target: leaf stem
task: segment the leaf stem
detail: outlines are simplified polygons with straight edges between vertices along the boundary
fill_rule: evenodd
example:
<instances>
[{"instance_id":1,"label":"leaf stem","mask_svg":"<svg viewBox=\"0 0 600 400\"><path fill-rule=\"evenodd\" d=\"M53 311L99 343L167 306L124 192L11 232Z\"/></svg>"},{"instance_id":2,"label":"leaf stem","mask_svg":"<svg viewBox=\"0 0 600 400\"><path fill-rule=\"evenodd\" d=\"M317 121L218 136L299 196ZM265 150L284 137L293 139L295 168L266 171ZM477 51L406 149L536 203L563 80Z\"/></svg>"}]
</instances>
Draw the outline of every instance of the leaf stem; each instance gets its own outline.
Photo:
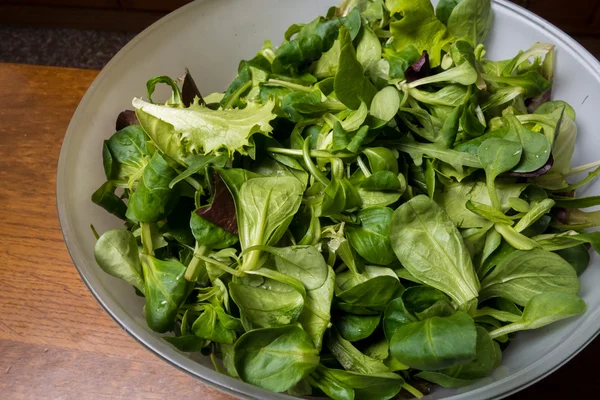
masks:
<instances>
[{"instance_id":1,"label":"leaf stem","mask_svg":"<svg viewBox=\"0 0 600 400\"><path fill-rule=\"evenodd\" d=\"M417 398L420 399L424 396L420 391L413 386L405 382L402 386L403 390L404 389Z\"/></svg>"},{"instance_id":2,"label":"leaf stem","mask_svg":"<svg viewBox=\"0 0 600 400\"><path fill-rule=\"evenodd\" d=\"M309 87L281 80L275 79L269 79L267 83L270 84L278 86L282 86L293 90L309 93L313 91L313 87Z\"/></svg>"},{"instance_id":3,"label":"leaf stem","mask_svg":"<svg viewBox=\"0 0 600 400\"><path fill-rule=\"evenodd\" d=\"M321 150L310 150L309 156L315 158L351 158L356 157L356 154L347 152L340 152L334 154L330 152ZM273 147L268 147L267 151L274 153L279 154L289 155L295 157L303 157L304 153L303 150L297 149L293 149Z\"/></svg>"},{"instance_id":4,"label":"leaf stem","mask_svg":"<svg viewBox=\"0 0 600 400\"><path fill-rule=\"evenodd\" d=\"M152 240L151 226L150 223L146 223L142 222L140 225L141 231L141 240L143 249L143 253L149 255L154 255L154 252Z\"/></svg>"},{"instance_id":5,"label":"leaf stem","mask_svg":"<svg viewBox=\"0 0 600 400\"><path fill-rule=\"evenodd\" d=\"M197 281L200 274L204 265L202 258L202 256L207 255L211 250L205 246L196 244L194 254L187 268L185 273L184 278L189 281Z\"/></svg>"},{"instance_id":6,"label":"leaf stem","mask_svg":"<svg viewBox=\"0 0 600 400\"><path fill-rule=\"evenodd\" d=\"M567 173L566 172L565 177L571 176L591 169L594 168L600 167L600 160L595 162L594 162L577 167L573 168Z\"/></svg>"},{"instance_id":7,"label":"leaf stem","mask_svg":"<svg viewBox=\"0 0 600 400\"><path fill-rule=\"evenodd\" d=\"M250 88L252 85L252 81L248 81L243 85L236 90L231 96L228 101L223 108L226 109L232 108L232 107L239 98L243 92Z\"/></svg>"},{"instance_id":8,"label":"leaf stem","mask_svg":"<svg viewBox=\"0 0 600 400\"><path fill-rule=\"evenodd\" d=\"M330 183L328 179L316 166L313 162L310 156L310 152L309 148L310 142L310 137L307 137L304 142L303 149L303 158L307 167L309 171L315 178L318 181L325 186L326 186Z\"/></svg>"},{"instance_id":9,"label":"leaf stem","mask_svg":"<svg viewBox=\"0 0 600 400\"><path fill-rule=\"evenodd\" d=\"M365 176L367 178L371 176L371 173L365 164L360 156L357 158L357 162L359 167Z\"/></svg>"},{"instance_id":10,"label":"leaf stem","mask_svg":"<svg viewBox=\"0 0 600 400\"><path fill-rule=\"evenodd\" d=\"M523 328L522 324L518 323L512 323L496 329L489 332L490 337L493 339L518 331L523 329Z\"/></svg>"}]
</instances>

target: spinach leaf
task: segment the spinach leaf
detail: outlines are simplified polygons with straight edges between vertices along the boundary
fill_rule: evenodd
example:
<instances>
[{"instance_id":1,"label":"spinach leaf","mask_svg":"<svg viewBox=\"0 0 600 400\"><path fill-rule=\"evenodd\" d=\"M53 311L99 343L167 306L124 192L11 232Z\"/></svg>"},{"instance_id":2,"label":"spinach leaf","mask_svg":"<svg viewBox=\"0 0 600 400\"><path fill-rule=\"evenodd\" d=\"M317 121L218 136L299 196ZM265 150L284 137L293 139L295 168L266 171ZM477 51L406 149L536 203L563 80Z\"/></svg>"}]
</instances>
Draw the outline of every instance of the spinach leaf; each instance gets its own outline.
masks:
<instances>
[{"instance_id":1,"label":"spinach leaf","mask_svg":"<svg viewBox=\"0 0 600 400\"><path fill-rule=\"evenodd\" d=\"M397 297L388 304L385 310L383 318L383 327L385 335L388 340L392 339L393 335L401 325L407 324L412 322L416 322L419 320L409 312L406 307L402 298L403 297Z\"/></svg>"},{"instance_id":2,"label":"spinach leaf","mask_svg":"<svg viewBox=\"0 0 600 400\"><path fill-rule=\"evenodd\" d=\"M449 295L458 306L462 307L466 306L478 296L479 285L470 256L456 227L444 211L432 200L425 196L421 195L413 198L398 208L393 214L390 229L390 240L395 253L402 264L412 275L421 281Z\"/></svg>"},{"instance_id":3,"label":"spinach leaf","mask_svg":"<svg viewBox=\"0 0 600 400\"><path fill-rule=\"evenodd\" d=\"M362 27L357 38L358 42L356 47L357 59L362 65L364 70L367 71L382 58L382 48L379 39L373 31L373 30L366 25ZM360 14L358 14L358 19L360 22ZM355 12L358 12L357 8Z\"/></svg>"},{"instance_id":4,"label":"spinach leaf","mask_svg":"<svg viewBox=\"0 0 600 400\"><path fill-rule=\"evenodd\" d=\"M128 207L126 215L128 219L138 222L156 222L168 216L177 203L180 195L178 188L169 189L169 184L176 175L176 171L168 165L164 158L157 151L152 157L149 163L144 169L142 177L128 203Z\"/></svg>"},{"instance_id":5,"label":"spinach leaf","mask_svg":"<svg viewBox=\"0 0 600 400\"><path fill-rule=\"evenodd\" d=\"M446 25L448 24L448 20L454 9L462 0L440 0L436 7L436 15L439 20Z\"/></svg>"},{"instance_id":6,"label":"spinach leaf","mask_svg":"<svg viewBox=\"0 0 600 400\"><path fill-rule=\"evenodd\" d=\"M342 27L339 31L340 51L339 68L335 76L334 89L339 100L349 108L354 110L358 109L363 101L369 106L376 93L376 89L364 75L363 68L357 58L356 52L352 43L350 32L346 27Z\"/></svg>"},{"instance_id":7,"label":"spinach leaf","mask_svg":"<svg viewBox=\"0 0 600 400\"><path fill-rule=\"evenodd\" d=\"M380 319L380 315L362 315L344 314L334 319L334 324L344 339L353 342L361 340L371 336L371 335L379 325Z\"/></svg>"},{"instance_id":8,"label":"spinach leaf","mask_svg":"<svg viewBox=\"0 0 600 400\"><path fill-rule=\"evenodd\" d=\"M462 0L454 7L447 21L448 30L456 37L467 38L475 45L483 42L486 38L491 28L492 22L492 13L491 0Z\"/></svg>"},{"instance_id":9,"label":"spinach leaf","mask_svg":"<svg viewBox=\"0 0 600 400\"><path fill-rule=\"evenodd\" d=\"M304 304L304 300L302 294L291 287L283 288L279 291L274 290L270 290L264 287L254 287L238 282L231 282L229 285L229 293L231 297L239 307L242 317L242 321L245 320L251 324L250 327L262 328L279 327L295 323L302 310Z\"/></svg>"},{"instance_id":10,"label":"spinach leaf","mask_svg":"<svg viewBox=\"0 0 600 400\"><path fill-rule=\"evenodd\" d=\"M114 180L127 182L131 188L133 182L140 178L144 168L148 162L149 156L146 146L147 138L145 133L141 126L137 125L131 125L112 135L104 144L105 160L105 171L108 180Z\"/></svg>"},{"instance_id":11,"label":"spinach leaf","mask_svg":"<svg viewBox=\"0 0 600 400\"><path fill-rule=\"evenodd\" d=\"M133 286L142 293L145 293L145 288L139 256L138 244L133 234L127 230L121 229L112 229L104 233L97 241L94 248L94 255L97 263L105 272L109 274L125 281Z\"/></svg>"},{"instance_id":12,"label":"spinach leaf","mask_svg":"<svg viewBox=\"0 0 600 400\"><path fill-rule=\"evenodd\" d=\"M375 373L388 372L389 369L382 361L371 358L362 353L348 341L341 337L339 333L333 328L326 343L328 348L342 366L347 370L357 372L363 374L371 374Z\"/></svg>"},{"instance_id":13,"label":"spinach leaf","mask_svg":"<svg viewBox=\"0 0 600 400\"><path fill-rule=\"evenodd\" d=\"M227 327L229 321L226 319L221 321L221 316L228 317L234 320L233 318L226 315L221 308L219 314L212 305L205 304L203 313L196 319L191 328L195 336L204 339L212 341L216 343L233 344L236 336L234 331ZM244 330L238 320L239 326L235 326L240 330Z\"/></svg>"},{"instance_id":14,"label":"spinach leaf","mask_svg":"<svg viewBox=\"0 0 600 400\"><path fill-rule=\"evenodd\" d=\"M418 61L422 54L412 45L408 45L398 51L392 46L386 46L383 51L383 58L389 62L389 74L390 78L403 80L405 77L405 71L413 64Z\"/></svg>"},{"instance_id":15,"label":"spinach leaf","mask_svg":"<svg viewBox=\"0 0 600 400\"><path fill-rule=\"evenodd\" d=\"M186 267L176 261L165 261L159 260L149 255L143 254L140 256L144 278L146 306L145 310L146 322L151 329L157 332L163 333L172 329L174 325L178 310L185 300L188 293L188 283L184 278Z\"/></svg>"},{"instance_id":16,"label":"spinach leaf","mask_svg":"<svg viewBox=\"0 0 600 400\"><path fill-rule=\"evenodd\" d=\"M363 154L367 156L371 170L374 173L382 171L390 171L395 174L399 174L397 157L390 149L383 147L370 147L363 150Z\"/></svg>"},{"instance_id":17,"label":"spinach leaf","mask_svg":"<svg viewBox=\"0 0 600 400\"><path fill-rule=\"evenodd\" d=\"M196 241L201 245L211 249L221 249L233 246L238 242L238 238L232 234L215 224L201 217L195 212L191 213L190 226L192 233Z\"/></svg>"},{"instance_id":18,"label":"spinach leaf","mask_svg":"<svg viewBox=\"0 0 600 400\"><path fill-rule=\"evenodd\" d=\"M296 326L283 326L285 327L260 329L247 332L238 339L234 346L234 364L239 377L245 382L276 392L281 392L291 388L314 371L319 363L319 352L315 348L309 336L300 328Z\"/></svg>"},{"instance_id":19,"label":"spinach leaf","mask_svg":"<svg viewBox=\"0 0 600 400\"><path fill-rule=\"evenodd\" d=\"M387 400L392 398L397 395L400 391L404 382L403 378L396 374L388 372L365 374L355 372L336 369L330 369L320 365L315 373L310 375L309 380L313 386L317 387L330 397L337 400L363 399L376 400Z\"/></svg>"},{"instance_id":20,"label":"spinach leaf","mask_svg":"<svg viewBox=\"0 0 600 400\"><path fill-rule=\"evenodd\" d=\"M91 198L92 202L100 206L110 213L121 219L125 220L126 218L127 206L120 197L115 194L116 187L113 181L107 181L99 188L94 192Z\"/></svg>"},{"instance_id":21,"label":"spinach leaf","mask_svg":"<svg viewBox=\"0 0 600 400\"><path fill-rule=\"evenodd\" d=\"M513 172L522 173L535 171L545 165L551 154L551 144L545 136L539 133L533 132L527 129L513 116L505 117L510 128L509 132L504 137L504 139L519 142L522 148L522 157L518 165L512 169Z\"/></svg>"},{"instance_id":22,"label":"spinach leaf","mask_svg":"<svg viewBox=\"0 0 600 400\"><path fill-rule=\"evenodd\" d=\"M336 296L345 302L354 306L373 307L385 307L392 297L402 288L396 275L391 269L366 265L364 273L358 274L353 271L348 271L341 273L336 276Z\"/></svg>"},{"instance_id":23,"label":"spinach leaf","mask_svg":"<svg viewBox=\"0 0 600 400\"><path fill-rule=\"evenodd\" d=\"M392 249L389 238L390 224L393 210L387 207L370 207L359 211L358 216L361 222L361 227L348 226L346 229L347 238L357 253L371 263L379 265L387 265L393 262L396 258Z\"/></svg>"},{"instance_id":24,"label":"spinach leaf","mask_svg":"<svg viewBox=\"0 0 600 400\"><path fill-rule=\"evenodd\" d=\"M400 107L400 96L398 90L392 86L387 86L374 95L369 112L371 115L387 123L395 117Z\"/></svg>"},{"instance_id":25,"label":"spinach leaf","mask_svg":"<svg viewBox=\"0 0 600 400\"><path fill-rule=\"evenodd\" d=\"M398 327L390 342L390 351L394 357L413 368L428 371L434 371L466 363L472 361L476 356L477 333L474 322L470 316L462 312L457 312L450 317L433 317L422 321L409 323Z\"/></svg>"},{"instance_id":26,"label":"spinach leaf","mask_svg":"<svg viewBox=\"0 0 600 400\"><path fill-rule=\"evenodd\" d=\"M332 268L327 266L328 274L326 279L322 286L311 290L307 290L302 311L298 318L298 321L314 342L315 347L319 350L321 350L323 340L323 336L327 328L329 328L331 316L330 313L334 292L335 282L335 274Z\"/></svg>"},{"instance_id":27,"label":"spinach leaf","mask_svg":"<svg viewBox=\"0 0 600 400\"><path fill-rule=\"evenodd\" d=\"M498 138L491 138L484 141L479 148L478 152L478 156L483 166L486 173L486 183L490 199L493 207L500 210L502 206L498 197L495 180L497 176L514 168L521 160L523 149L519 143Z\"/></svg>"},{"instance_id":28,"label":"spinach leaf","mask_svg":"<svg viewBox=\"0 0 600 400\"><path fill-rule=\"evenodd\" d=\"M289 225L294 215L298 211L304 189L301 183L298 179L290 177L268 177L264 178L256 178L248 180L241 185L238 194L232 193L236 202L236 207L238 214L239 237L243 250L254 246L275 243L279 240ZM258 263L260 256L260 251L253 251L245 257L239 270L246 271L258 268Z\"/></svg>"},{"instance_id":29,"label":"spinach leaf","mask_svg":"<svg viewBox=\"0 0 600 400\"><path fill-rule=\"evenodd\" d=\"M557 292L548 291L531 297L528 301L526 305L520 320L497 329L490 332L490 337L495 338L518 331L524 330L537 329L557 321L583 313L586 308L585 302L576 295L571 293Z\"/></svg>"},{"instance_id":30,"label":"spinach leaf","mask_svg":"<svg viewBox=\"0 0 600 400\"><path fill-rule=\"evenodd\" d=\"M435 201L441 205L454 223L460 228L479 228L485 226L488 222L486 219L470 211L466 206L468 201L491 206L491 202L486 184L482 182L466 182L451 184L436 194ZM517 184L498 182L496 185L496 191L501 207L502 214L510 210L509 199L513 197L519 197L523 191L527 188L528 184Z\"/></svg>"},{"instance_id":31,"label":"spinach leaf","mask_svg":"<svg viewBox=\"0 0 600 400\"><path fill-rule=\"evenodd\" d=\"M590 262L591 257L587 248L584 244L580 244L580 245L561 250L555 251L556 255L557 254L567 261L575 270L579 277L587 268Z\"/></svg>"},{"instance_id":32,"label":"spinach leaf","mask_svg":"<svg viewBox=\"0 0 600 400\"><path fill-rule=\"evenodd\" d=\"M452 388L465 386L471 383L475 380L487 377L496 366L499 361L497 355L501 356L501 352L496 350L496 344L484 328L476 326L477 335L476 350L476 355L475 359L465 364L459 365L438 372L424 371L420 372L415 376L446 387Z\"/></svg>"},{"instance_id":33,"label":"spinach leaf","mask_svg":"<svg viewBox=\"0 0 600 400\"><path fill-rule=\"evenodd\" d=\"M524 307L530 299L536 295L547 292L560 292L574 294L579 293L580 283L574 270L566 261L556 254L540 249L534 249L529 251L514 251L503 259L492 272L487 275L482 281L479 296L480 301L495 297L503 297Z\"/></svg>"},{"instance_id":34,"label":"spinach leaf","mask_svg":"<svg viewBox=\"0 0 600 400\"><path fill-rule=\"evenodd\" d=\"M402 193L406 190L406 183L404 177L401 175L398 176L390 171L380 171L374 173L361 182L360 187L361 188L368 191L398 191Z\"/></svg>"}]
</instances>

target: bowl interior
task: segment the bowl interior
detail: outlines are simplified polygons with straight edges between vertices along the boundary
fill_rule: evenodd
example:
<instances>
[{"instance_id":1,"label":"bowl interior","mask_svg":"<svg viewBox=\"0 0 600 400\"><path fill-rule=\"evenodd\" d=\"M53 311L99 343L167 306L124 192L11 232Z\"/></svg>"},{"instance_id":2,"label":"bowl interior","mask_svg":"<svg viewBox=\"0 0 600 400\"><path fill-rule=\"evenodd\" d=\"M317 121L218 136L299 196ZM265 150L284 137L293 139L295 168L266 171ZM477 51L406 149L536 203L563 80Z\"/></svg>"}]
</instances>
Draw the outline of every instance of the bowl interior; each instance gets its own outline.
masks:
<instances>
[{"instance_id":1,"label":"bowl interior","mask_svg":"<svg viewBox=\"0 0 600 400\"><path fill-rule=\"evenodd\" d=\"M207 358L199 357L193 360L173 348L148 329L141 313L143 302L127 284L105 274L95 263L93 253L95 239L89 227L92 223L100 233L123 224L90 202L90 196L104 181L101 157L102 142L114 132L114 122L118 113L131 106L131 98L145 95L146 78L158 75L179 76L188 66L203 94L224 90L234 77L239 60L252 57L261 46L264 39L280 42L287 27L294 22L307 22L322 14L338 0L305 0L301 2L290 0L208 0L195 2L166 17L139 35L114 58L91 86L78 108L70 124L62 147L57 180L57 191L60 222L69 251L84 280L107 311L135 337L159 355L181 368L222 389L239 396L258 398L284 398L288 396L270 393L214 372ZM493 29L487 43L488 57L492 59L509 58L539 40L557 44L557 71L553 97L569 102L576 109L579 134L574 163L580 165L597 160L600 136L595 133L597 113L600 108L600 66L594 58L564 33L529 13L505 1L498 1L494 3L495 19ZM458 390L437 390L426 398L480 399L500 397L536 381L565 362L594 337L600 328L600 290L594 289L594 282L600 281L600 258L594 254L592 264L582 277L581 295L589 307L584 315L536 331L520 333L515 341L504 354L503 364L488 378L472 386ZM600 194L600 182L594 182L585 191L587 195Z\"/></svg>"}]
</instances>

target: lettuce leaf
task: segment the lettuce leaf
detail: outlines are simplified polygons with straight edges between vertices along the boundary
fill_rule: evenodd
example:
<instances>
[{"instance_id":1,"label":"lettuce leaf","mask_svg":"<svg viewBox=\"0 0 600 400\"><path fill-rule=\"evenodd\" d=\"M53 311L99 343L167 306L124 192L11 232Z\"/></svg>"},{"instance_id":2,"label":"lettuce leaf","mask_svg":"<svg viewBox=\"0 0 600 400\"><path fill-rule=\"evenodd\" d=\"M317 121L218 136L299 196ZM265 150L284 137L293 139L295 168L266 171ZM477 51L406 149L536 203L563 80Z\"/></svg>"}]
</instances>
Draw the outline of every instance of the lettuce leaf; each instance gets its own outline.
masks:
<instances>
[{"instance_id":1,"label":"lettuce leaf","mask_svg":"<svg viewBox=\"0 0 600 400\"><path fill-rule=\"evenodd\" d=\"M273 130L269 122L277 116L272 112L275 105L273 100L269 100L264 104L250 103L243 109L213 110L200 105L196 102L188 108L177 108L152 104L135 97L132 104L136 110L136 114L142 126L148 135L160 150L175 161L185 165L185 159L191 155L196 154L206 155L226 150L230 156L235 152L248 155L247 148L253 146L250 137L257 132L267 134Z\"/></svg>"}]
</instances>

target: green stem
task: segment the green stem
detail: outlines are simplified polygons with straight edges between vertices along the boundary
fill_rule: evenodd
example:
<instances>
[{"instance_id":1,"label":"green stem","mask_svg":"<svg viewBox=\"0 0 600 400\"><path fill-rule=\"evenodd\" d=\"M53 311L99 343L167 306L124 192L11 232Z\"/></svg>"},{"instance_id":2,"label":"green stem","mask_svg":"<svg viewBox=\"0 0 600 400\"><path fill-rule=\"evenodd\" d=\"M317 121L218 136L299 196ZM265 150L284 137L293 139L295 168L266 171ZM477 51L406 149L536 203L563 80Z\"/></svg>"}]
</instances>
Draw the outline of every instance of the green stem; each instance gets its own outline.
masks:
<instances>
[{"instance_id":1,"label":"green stem","mask_svg":"<svg viewBox=\"0 0 600 400\"><path fill-rule=\"evenodd\" d=\"M152 240L151 226L150 223L146 223L142 222L140 228L141 226L141 238L143 250L143 253L149 255L154 255L154 252Z\"/></svg>"},{"instance_id":2,"label":"green stem","mask_svg":"<svg viewBox=\"0 0 600 400\"><path fill-rule=\"evenodd\" d=\"M577 167L571 169L565 176L566 177L578 174L579 173L584 172L593 168L595 168L600 167L600 161L595 161L597 162L594 162Z\"/></svg>"},{"instance_id":3,"label":"green stem","mask_svg":"<svg viewBox=\"0 0 600 400\"><path fill-rule=\"evenodd\" d=\"M496 190L495 181L494 179L489 179L488 177L487 182L487 186L490 199L493 207L500 211L502 211L502 209L500 201Z\"/></svg>"},{"instance_id":4,"label":"green stem","mask_svg":"<svg viewBox=\"0 0 600 400\"><path fill-rule=\"evenodd\" d=\"M371 173L365 164L360 156L357 158L357 162L359 167L365 176L367 178L371 176Z\"/></svg>"},{"instance_id":5,"label":"green stem","mask_svg":"<svg viewBox=\"0 0 600 400\"><path fill-rule=\"evenodd\" d=\"M250 88L252 85L252 81L248 81L243 85L236 90L232 95L229 100L225 105L223 108L226 109L232 108L232 107L239 98L243 92Z\"/></svg>"},{"instance_id":6,"label":"green stem","mask_svg":"<svg viewBox=\"0 0 600 400\"><path fill-rule=\"evenodd\" d=\"M403 390L404 389L417 398L420 399L424 396L420 391L411 385L406 382L402 385Z\"/></svg>"},{"instance_id":7,"label":"green stem","mask_svg":"<svg viewBox=\"0 0 600 400\"><path fill-rule=\"evenodd\" d=\"M523 329L523 328L522 324L516 323L511 323L511 324L498 328L489 332L490 337L493 339L518 331Z\"/></svg>"},{"instance_id":8,"label":"green stem","mask_svg":"<svg viewBox=\"0 0 600 400\"><path fill-rule=\"evenodd\" d=\"M199 255L198 258L199 258L205 262L205 263L210 264L234 276L241 277L242 273L239 271L230 267L225 264L218 261L212 258L204 256L205 255Z\"/></svg>"},{"instance_id":9,"label":"green stem","mask_svg":"<svg viewBox=\"0 0 600 400\"><path fill-rule=\"evenodd\" d=\"M313 87L309 87L281 80L275 79L269 79L268 84L285 87L296 91L300 91L304 92L309 93L313 91Z\"/></svg>"},{"instance_id":10,"label":"green stem","mask_svg":"<svg viewBox=\"0 0 600 400\"><path fill-rule=\"evenodd\" d=\"M309 147L310 143L310 139L308 136L305 140L303 148L303 158L308 169L310 173L314 176L316 180L323 184L325 186L329 185L329 180L325 176L316 166L313 162L310 156L310 152Z\"/></svg>"},{"instance_id":11,"label":"green stem","mask_svg":"<svg viewBox=\"0 0 600 400\"><path fill-rule=\"evenodd\" d=\"M194 254L187 268L184 276L186 280L194 282L198 280L204 264L202 257L210 253L210 249L205 246L199 245L196 243Z\"/></svg>"},{"instance_id":12,"label":"green stem","mask_svg":"<svg viewBox=\"0 0 600 400\"><path fill-rule=\"evenodd\" d=\"M347 152L340 152L334 154L330 152L322 150L309 150L309 156L313 158L351 158L356 157L356 154ZM293 149L272 147L268 147L266 150L272 153L288 155L295 157L303 157L304 155L303 150L297 149Z\"/></svg>"}]
</instances>

